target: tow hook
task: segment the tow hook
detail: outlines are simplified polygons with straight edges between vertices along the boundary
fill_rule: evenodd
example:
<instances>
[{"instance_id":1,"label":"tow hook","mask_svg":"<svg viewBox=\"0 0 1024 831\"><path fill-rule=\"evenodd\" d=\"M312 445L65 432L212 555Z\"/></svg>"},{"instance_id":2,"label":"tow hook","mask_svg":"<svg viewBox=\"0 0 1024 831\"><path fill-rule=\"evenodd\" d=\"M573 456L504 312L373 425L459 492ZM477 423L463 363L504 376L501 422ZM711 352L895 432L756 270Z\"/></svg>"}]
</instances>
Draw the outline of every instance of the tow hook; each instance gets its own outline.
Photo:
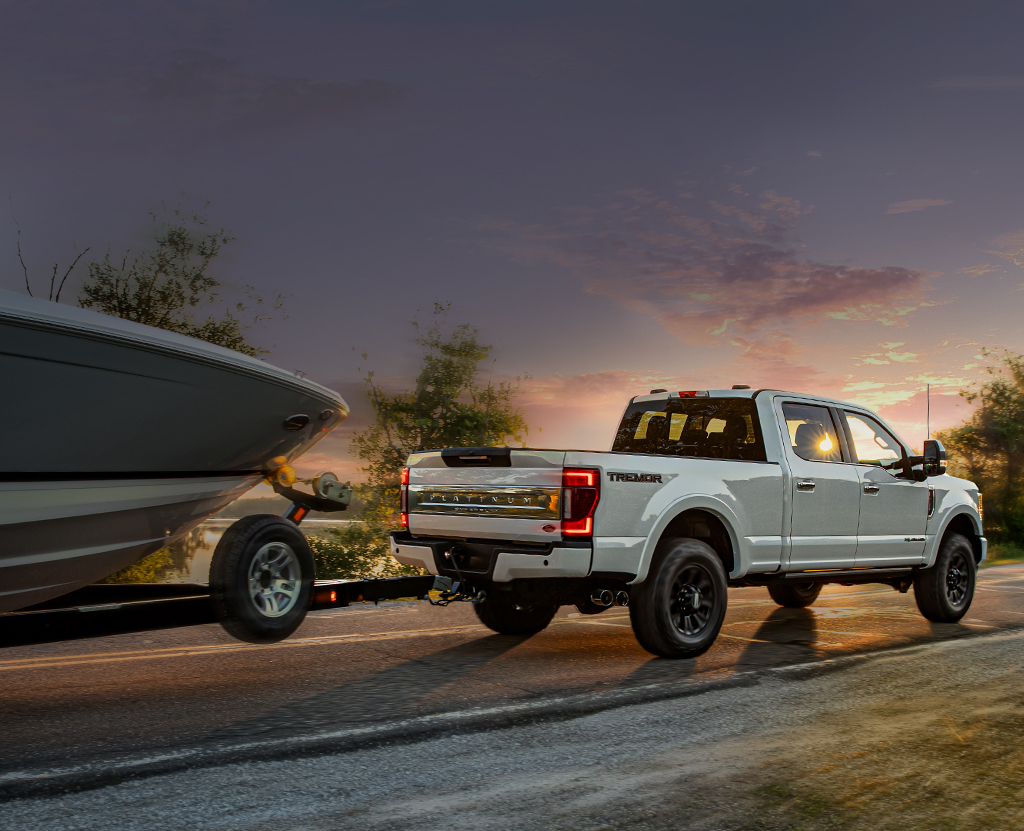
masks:
<instances>
[{"instance_id":1,"label":"tow hook","mask_svg":"<svg viewBox=\"0 0 1024 831\"><path fill-rule=\"evenodd\" d=\"M454 581L448 577L437 575L434 581L433 590L439 591L439 597L436 601L428 596L426 597L433 606L446 606L453 602L462 602L481 603L486 597L486 591L476 591L463 581Z\"/></svg>"}]
</instances>

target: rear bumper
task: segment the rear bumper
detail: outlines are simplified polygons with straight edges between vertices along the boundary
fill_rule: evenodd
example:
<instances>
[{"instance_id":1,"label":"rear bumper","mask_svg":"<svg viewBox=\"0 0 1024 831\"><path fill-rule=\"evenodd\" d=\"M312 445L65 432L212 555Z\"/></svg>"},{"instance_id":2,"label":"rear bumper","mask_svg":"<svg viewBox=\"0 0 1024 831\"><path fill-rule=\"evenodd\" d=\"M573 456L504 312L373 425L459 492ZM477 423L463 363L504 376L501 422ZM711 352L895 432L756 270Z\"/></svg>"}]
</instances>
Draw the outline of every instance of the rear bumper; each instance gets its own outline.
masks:
<instances>
[{"instance_id":1,"label":"rear bumper","mask_svg":"<svg viewBox=\"0 0 1024 831\"><path fill-rule=\"evenodd\" d=\"M395 539L398 532L393 532L390 537L390 548L393 558L403 564L425 569L431 574L435 575L439 573L435 564L433 548L428 544L420 544L404 538Z\"/></svg>"},{"instance_id":2,"label":"rear bumper","mask_svg":"<svg viewBox=\"0 0 1024 831\"><path fill-rule=\"evenodd\" d=\"M415 537L406 532L395 531L390 535L391 554L401 563L426 569L430 573L464 579L503 583L521 579L584 577L590 575L593 551L591 542L561 541L542 546L527 546L511 541L478 540L460 541Z\"/></svg>"}]
</instances>

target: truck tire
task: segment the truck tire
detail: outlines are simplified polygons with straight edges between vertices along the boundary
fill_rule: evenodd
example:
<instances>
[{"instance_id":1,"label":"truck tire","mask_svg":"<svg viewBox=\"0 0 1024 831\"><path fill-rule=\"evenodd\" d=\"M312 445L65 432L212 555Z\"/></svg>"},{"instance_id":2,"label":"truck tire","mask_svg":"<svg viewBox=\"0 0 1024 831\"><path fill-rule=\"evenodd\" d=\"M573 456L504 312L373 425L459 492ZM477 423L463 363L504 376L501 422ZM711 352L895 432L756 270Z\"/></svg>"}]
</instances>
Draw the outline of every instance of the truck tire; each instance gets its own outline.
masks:
<instances>
[{"instance_id":1,"label":"truck tire","mask_svg":"<svg viewBox=\"0 0 1024 831\"><path fill-rule=\"evenodd\" d=\"M489 592L482 602L473 604L474 611L481 622L495 632L508 635L532 635L545 629L552 620L558 609L557 605L540 604L527 606L516 604L508 594L493 592Z\"/></svg>"},{"instance_id":2,"label":"truck tire","mask_svg":"<svg viewBox=\"0 0 1024 831\"><path fill-rule=\"evenodd\" d=\"M930 621L951 623L960 620L967 612L971 604L975 588L977 570L973 548L967 538L959 534L950 534L942 541L934 566L917 571L914 577L914 596L918 607L923 616Z\"/></svg>"},{"instance_id":3,"label":"truck tire","mask_svg":"<svg viewBox=\"0 0 1024 831\"><path fill-rule=\"evenodd\" d=\"M780 606L791 608L803 608L812 605L818 597L822 589L822 583L801 583L780 580L768 583L768 591L772 599Z\"/></svg>"},{"instance_id":4,"label":"truck tire","mask_svg":"<svg viewBox=\"0 0 1024 831\"><path fill-rule=\"evenodd\" d=\"M255 515L243 518L231 525L220 539L212 559L210 573L211 602L219 622L234 638L251 643L273 643L284 639L294 632L302 622L309 607L315 568L312 553L303 533L290 521L275 515Z\"/></svg>"},{"instance_id":5,"label":"truck tire","mask_svg":"<svg viewBox=\"0 0 1024 831\"><path fill-rule=\"evenodd\" d=\"M694 658L708 650L714 642L724 620L727 603L727 581L723 564L713 549L705 543L689 538L676 538L662 542L656 551L647 577L643 583L633 587L629 609L634 634L642 647L653 654L667 658Z\"/></svg>"}]
</instances>

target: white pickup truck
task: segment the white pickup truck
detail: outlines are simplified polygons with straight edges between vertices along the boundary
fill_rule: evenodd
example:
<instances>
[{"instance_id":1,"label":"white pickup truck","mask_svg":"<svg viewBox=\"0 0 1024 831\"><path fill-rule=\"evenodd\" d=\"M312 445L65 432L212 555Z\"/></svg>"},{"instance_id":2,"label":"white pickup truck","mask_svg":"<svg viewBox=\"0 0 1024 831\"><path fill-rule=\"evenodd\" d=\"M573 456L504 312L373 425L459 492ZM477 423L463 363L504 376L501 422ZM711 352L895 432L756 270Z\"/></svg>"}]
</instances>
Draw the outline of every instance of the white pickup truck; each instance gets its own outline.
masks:
<instances>
[{"instance_id":1,"label":"white pickup truck","mask_svg":"<svg viewBox=\"0 0 1024 831\"><path fill-rule=\"evenodd\" d=\"M973 598L977 567L986 555L980 495L974 484L945 473L945 453L939 442L925 441L923 456L917 456L874 413L856 405L803 394L738 388L723 391L653 392L630 400L609 452L481 447L421 452L411 455L402 482L402 529L391 534L391 552L397 560L451 579L462 597L472 597L480 620L498 633L529 634L545 628L561 605L574 605L584 614L599 613L613 604L627 605L638 643L657 656L696 657L713 644L725 616L727 586L764 586L779 605L798 607L813 604L824 584L885 583L904 593L913 585L917 607L928 620L953 622L964 616Z\"/></svg>"}]
</instances>

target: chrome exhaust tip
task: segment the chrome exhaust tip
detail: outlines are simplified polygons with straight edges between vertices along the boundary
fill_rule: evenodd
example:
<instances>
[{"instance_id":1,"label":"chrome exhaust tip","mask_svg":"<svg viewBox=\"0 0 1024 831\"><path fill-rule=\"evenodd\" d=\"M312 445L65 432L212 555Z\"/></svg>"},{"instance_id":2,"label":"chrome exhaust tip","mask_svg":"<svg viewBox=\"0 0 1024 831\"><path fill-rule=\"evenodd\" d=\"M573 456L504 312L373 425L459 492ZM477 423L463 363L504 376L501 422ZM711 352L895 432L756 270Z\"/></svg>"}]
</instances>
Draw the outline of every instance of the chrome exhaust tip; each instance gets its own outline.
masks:
<instances>
[{"instance_id":1,"label":"chrome exhaust tip","mask_svg":"<svg viewBox=\"0 0 1024 831\"><path fill-rule=\"evenodd\" d=\"M594 605L605 608L610 607L614 602L614 594L608 589L594 592L591 596L591 601Z\"/></svg>"},{"instance_id":2,"label":"chrome exhaust tip","mask_svg":"<svg viewBox=\"0 0 1024 831\"><path fill-rule=\"evenodd\" d=\"M615 604L621 607L626 607L629 603L629 593L625 591L620 591L615 594Z\"/></svg>"}]
</instances>

